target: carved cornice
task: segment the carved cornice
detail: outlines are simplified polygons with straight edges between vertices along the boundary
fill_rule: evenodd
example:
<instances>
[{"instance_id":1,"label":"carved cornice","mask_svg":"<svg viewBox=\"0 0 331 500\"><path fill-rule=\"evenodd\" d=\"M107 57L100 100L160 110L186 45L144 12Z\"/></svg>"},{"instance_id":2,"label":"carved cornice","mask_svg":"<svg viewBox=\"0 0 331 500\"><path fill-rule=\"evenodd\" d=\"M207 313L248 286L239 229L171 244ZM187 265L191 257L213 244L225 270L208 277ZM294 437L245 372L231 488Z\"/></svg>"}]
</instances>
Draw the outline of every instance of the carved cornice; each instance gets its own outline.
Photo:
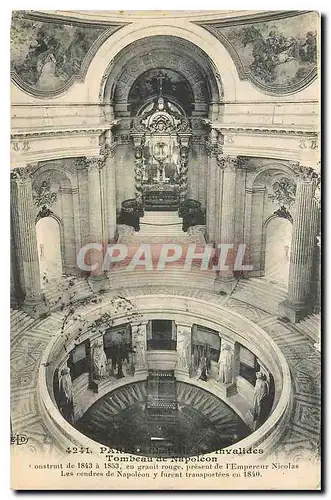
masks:
<instances>
[{"instance_id":1,"label":"carved cornice","mask_svg":"<svg viewBox=\"0 0 331 500\"><path fill-rule=\"evenodd\" d=\"M92 135L99 135L112 128L113 125L116 125L117 121L115 120L113 123L105 125L104 127L92 128L75 129L57 130L41 130L29 132L15 132L11 134L12 146L15 151L28 150L26 145L25 148L18 146L13 145L19 141L28 141L35 138L54 137L78 136L85 135L87 136Z\"/></svg>"},{"instance_id":2,"label":"carved cornice","mask_svg":"<svg viewBox=\"0 0 331 500\"><path fill-rule=\"evenodd\" d=\"M214 129L223 134L242 134L265 135L283 135L295 137L299 137L316 138L319 136L319 132L315 131L300 130L296 129L280 128L273 127L268 128L262 127L240 126L236 127L232 126L226 127L228 126L213 124L211 122L210 126Z\"/></svg>"}]
</instances>

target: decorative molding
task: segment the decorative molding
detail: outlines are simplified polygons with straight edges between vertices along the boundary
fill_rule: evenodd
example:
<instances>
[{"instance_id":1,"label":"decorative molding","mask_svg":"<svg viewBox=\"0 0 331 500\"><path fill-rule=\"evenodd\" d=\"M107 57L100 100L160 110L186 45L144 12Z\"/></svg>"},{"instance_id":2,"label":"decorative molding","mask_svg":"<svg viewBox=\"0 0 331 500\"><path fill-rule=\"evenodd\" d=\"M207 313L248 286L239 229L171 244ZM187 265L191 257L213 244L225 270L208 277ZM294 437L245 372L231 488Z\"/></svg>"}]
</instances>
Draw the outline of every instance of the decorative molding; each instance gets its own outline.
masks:
<instances>
[{"instance_id":1,"label":"decorative molding","mask_svg":"<svg viewBox=\"0 0 331 500\"><path fill-rule=\"evenodd\" d=\"M25 140L21 141L13 141L12 144L12 149L16 152L26 152L30 150L30 145L29 141Z\"/></svg>"},{"instance_id":2,"label":"decorative molding","mask_svg":"<svg viewBox=\"0 0 331 500\"><path fill-rule=\"evenodd\" d=\"M314 26L317 30L318 22L315 27L312 22L311 31L287 38L288 28L282 29L282 23L286 22L288 18L293 18L293 25L300 29L300 20L294 19L298 16L319 15L314 11L290 11L288 14L285 12L269 14L264 17L259 15L254 19L241 19L236 23L229 20L227 24L221 21L195 22L218 39L228 51L232 58L237 69L240 80L248 80L260 90L270 95L282 95L295 93L307 87L317 76L317 62L306 60L309 50L313 51L317 59L317 48L310 44L309 37L314 38ZM298 81L286 85L279 83L278 85L271 81L266 83L267 78L276 80L276 75L271 72L279 66L293 60L301 63L292 75L292 79L298 78ZM304 68L307 61L307 73L301 78L297 76L300 68ZM259 53L264 53L264 57L259 59ZM251 54L247 47L252 44ZM309 72L309 64L313 67ZM301 37L307 36L306 41ZM312 41L316 44L316 38ZM275 25L276 20L280 21ZM270 21L270 25L265 24ZM269 62L267 57L269 54Z\"/></svg>"},{"instance_id":3,"label":"decorative molding","mask_svg":"<svg viewBox=\"0 0 331 500\"><path fill-rule=\"evenodd\" d=\"M14 15L12 21L11 33L13 33L15 19L23 20L28 23L29 21L41 24L45 24L45 28L51 29L49 25L60 26L70 26L80 30L80 34L77 41L74 46L74 50L78 53L78 49L85 51L84 47L79 46L79 37L84 35L84 29L94 30L99 29L101 33L94 40L85 55L80 54L78 59L81 59L80 66L73 69L73 73L68 80L61 84L58 88L50 89L44 89L38 88L26 82L19 74L19 69L13 68L14 60L12 56L12 63L11 80L24 92L38 98L51 98L63 93L71 87L74 82L83 82L85 78L89 65L100 47L108 38L121 28L129 23L119 23L92 25L89 23L74 22L68 19L57 19L52 17L41 15L37 15L30 12L20 11L14 11ZM35 56L40 58L44 55L50 58L50 64L54 64L54 71L56 71L57 57L56 51L59 45L50 45ZM36 38L36 46L30 45L34 49L38 44ZM102 28L106 31L101 32ZM50 30L50 39L52 38ZM36 28L41 29L41 26Z\"/></svg>"},{"instance_id":4,"label":"decorative molding","mask_svg":"<svg viewBox=\"0 0 331 500\"><path fill-rule=\"evenodd\" d=\"M218 101L223 92L218 89L223 86L218 83L211 64L206 65L205 55L197 46L193 48L187 40L177 38L175 48L169 36L160 35L151 45L149 40L138 40L130 45L130 53L128 47L114 62L110 62L102 78L99 94L100 100L114 103L127 103L132 86L146 72L157 68L175 72L183 76L188 82L196 103L203 103L207 104L212 100ZM205 84L205 80L209 81L209 91ZM111 73L111 82L107 81Z\"/></svg>"},{"instance_id":5,"label":"decorative molding","mask_svg":"<svg viewBox=\"0 0 331 500\"><path fill-rule=\"evenodd\" d=\"M310 149L314 150L319 148L318 140L316 139L301 139L298 147L300 149Z\"/></svg>"},{"instance_id":6,"label":"decorative molding","mask_svg":"<svg viewBox=\"0 0 331 500\"><path fill-rule=\"evenodd\" d=\"M296 186L294 182L287 178L282 178L273 183L272 187L273 189L273 193L268 195L269 199L273 201L278 203L281 209L286 209L291 207L295 202Z\"/></svg>"},{"instance_id":7,"label":"decorative molding","mask_svg":"<svg viewBox=\"0 0 331 500\"><path fill-rule=\"evenodd\" d=\"M13 143L28 141L35 138L52 137L59 137L88 135L99 135L110 129L113 125L106 124L104 127L92 128L56 130L43 130L28 132L29 131L21 132L15 132L11 134L12 146L15 151ZM15 150L17 151L21 151L24 149L21 147Z\"/></svg>"},{"instance_id":8,"label":"decorative molding","mask_svg":"<svg viewBox=\"0 0 331 500\"><path fill-rule=\"evenodd\" d=\"M39 214L47 212L45 211L50 211L50 207L56 203L58 198L58 192L51 191L51 183L50 179L46 179L39 184L35 185L33 191L33 198L35 206L40 210ZM43 214L42 217L46 217Z\"/></svg>"},{"instance_id":9,"label":"decorative molding","mask_svg":"<svg viewBox=\"0 0 331 500\"><path fill-rule=\"evenodd\" d=\"M236 126L231 125L231 126L213 124L210 120L204 120L210 122L210 127L224 134L242 134L265 135L284 135L293 137L300 136L307 137L307 139L316 140L315 138L318 138L319 132L315 131L311 131L289 128L284 127L280 128L273 127L267 128L266 127ZM316 149L314 146L310 149Z\"/></svg>"}]
</instances>

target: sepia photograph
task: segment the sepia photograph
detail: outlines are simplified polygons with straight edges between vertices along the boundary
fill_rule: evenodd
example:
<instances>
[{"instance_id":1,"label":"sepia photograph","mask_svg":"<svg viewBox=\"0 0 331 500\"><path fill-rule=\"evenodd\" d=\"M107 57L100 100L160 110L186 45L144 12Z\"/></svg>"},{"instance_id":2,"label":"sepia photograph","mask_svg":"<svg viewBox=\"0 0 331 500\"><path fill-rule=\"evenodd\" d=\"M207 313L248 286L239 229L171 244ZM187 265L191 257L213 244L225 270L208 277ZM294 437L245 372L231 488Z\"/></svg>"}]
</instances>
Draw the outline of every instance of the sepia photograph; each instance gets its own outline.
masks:
<instances>
[{"instance_id":1,"label":"sepia photograph","mask_svg":"<svg viewBox=\"0 0 331 500\"><path fill-rule=\"evenodd\" d=\"M11 489L18 490L321 490L321 225L320 12L307 10L12 10L10 32L11 123L10 154L10 421Z\"/></svg>"}]
</instances>

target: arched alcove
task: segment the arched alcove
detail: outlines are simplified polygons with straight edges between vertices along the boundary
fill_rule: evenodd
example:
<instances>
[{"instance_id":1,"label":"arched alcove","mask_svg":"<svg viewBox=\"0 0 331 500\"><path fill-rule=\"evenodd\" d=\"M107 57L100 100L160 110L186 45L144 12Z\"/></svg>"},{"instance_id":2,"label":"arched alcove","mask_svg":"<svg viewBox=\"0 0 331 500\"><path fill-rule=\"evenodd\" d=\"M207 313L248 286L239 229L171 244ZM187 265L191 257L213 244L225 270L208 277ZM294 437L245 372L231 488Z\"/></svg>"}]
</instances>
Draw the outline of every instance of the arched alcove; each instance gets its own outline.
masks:
<instances>
[{"instance_id":1,"label":"arched alcove","mask_svg":"<svg viewBox=\"0 0 331 500\"><path fill-rule=\"evenodd\" d=\"M291 246L292 228L292 223L288 218L273 216L268 219L264 225L264 273L265 277L277 282L287 287L288 283L289 270Z\"/></svg>"},{"instance_id":2,"label":"arched alcove","mask_svg":"<svg viewBox=\"0 0 331 500\"><path fill-rule=\"evenodd\" d=\"M39 264L40 268L41 282L46 279L55 281L60 280L63 272L62 266L61 237L61 229L59 221L54 216L47 216L39 219L36 224L36 228L38 251Z\"/></svg>"}]
</instances>

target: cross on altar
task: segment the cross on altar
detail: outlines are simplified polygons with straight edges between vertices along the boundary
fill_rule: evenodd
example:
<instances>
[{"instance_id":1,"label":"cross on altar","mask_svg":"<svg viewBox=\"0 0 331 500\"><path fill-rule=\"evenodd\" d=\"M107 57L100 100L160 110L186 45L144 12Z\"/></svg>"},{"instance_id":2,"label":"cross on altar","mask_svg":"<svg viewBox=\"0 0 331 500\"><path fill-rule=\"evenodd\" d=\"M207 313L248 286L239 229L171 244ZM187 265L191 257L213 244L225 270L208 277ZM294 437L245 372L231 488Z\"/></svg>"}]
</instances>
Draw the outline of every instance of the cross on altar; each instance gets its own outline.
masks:
<instances>
[{"instance_id":1,"label":"cross on altar","mask_svg":"<svg viewBox=\"0 0 331 500\"><path fill-rule=\"evenodd\" d=\"M161 71L157 77L157 79L159 83L159 95L162 95L163 89L163 82L166 78L166 77Z\"/></svg>"}]
</instances>

